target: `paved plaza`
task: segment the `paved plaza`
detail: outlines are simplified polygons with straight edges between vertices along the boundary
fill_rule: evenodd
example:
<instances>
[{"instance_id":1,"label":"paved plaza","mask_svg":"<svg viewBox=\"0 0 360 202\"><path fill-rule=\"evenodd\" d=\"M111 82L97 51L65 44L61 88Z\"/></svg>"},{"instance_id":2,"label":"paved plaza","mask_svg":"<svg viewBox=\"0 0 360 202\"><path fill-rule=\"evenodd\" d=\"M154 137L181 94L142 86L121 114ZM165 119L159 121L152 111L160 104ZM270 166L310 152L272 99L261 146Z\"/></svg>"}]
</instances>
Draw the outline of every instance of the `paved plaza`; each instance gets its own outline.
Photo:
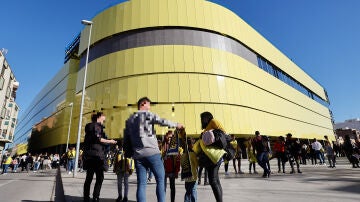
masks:
<instances>
[{"instance_id":1,"label":"paved plaza","mask_svg":"<svg viewBox=\"0 0 360 202\"><path fill-rule=\"evenodd\" d=\"M242 168L247 174L234 174L231 162L229 167L230 175L225 177L223 165L220 170L220 175L224 196L223 198L225 202L236 201L248 201L253 202L262 201L273 202L286 201L299 201L303 202L318 201L339 201L343 202L350 201L359 201L360 195L360 168L352 168L345 158L340 158L336 168L329 168L324 165L306 165L302 166L302 174L289 174L289 166L286 174L274 172L270 178L262 178L260 172L258 175L248 174L248 161L244 159ZM74 178L70 175L62 168L58 175L56 169L43 171L39 173L10 173L6 175L0 175L0 192L1 200L14 201L82 201L82 195L83 185L85 178L85 173L80 173ZM101 196L101 202L115 201L117 197L116 175L111 172L106 172L105 179L102 187ZM215 202L215 200L210 186L199 185L198 188L198 202ZM129 201L136 201L136 175L134 174L130 177L129 194ZM176 201L183 201L184 191L185 193L184 182L179 179L176 182ZM151 202L156 201L155 189L156 185L154 181L147 185L147 201ZM272 170L277 172L276 160L271 161ZM168 186L166 196L168 201L170 201L170 190ZM96 182L94 178L92 185ZM257 166L259 172L259 166Z\"/></svg>"}]
</instances>

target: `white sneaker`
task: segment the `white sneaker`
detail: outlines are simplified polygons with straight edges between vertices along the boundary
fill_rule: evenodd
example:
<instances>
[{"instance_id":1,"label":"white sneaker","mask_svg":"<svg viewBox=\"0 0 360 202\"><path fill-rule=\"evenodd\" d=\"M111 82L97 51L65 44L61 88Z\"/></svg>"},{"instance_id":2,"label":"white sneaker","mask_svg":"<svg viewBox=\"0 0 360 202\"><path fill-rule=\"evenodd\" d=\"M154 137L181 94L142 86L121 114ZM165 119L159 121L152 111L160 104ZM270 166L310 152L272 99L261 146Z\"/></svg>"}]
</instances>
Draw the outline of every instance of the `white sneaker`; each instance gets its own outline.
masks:
<instances>
[{"instance_id":1,"label":"white sneaker","mask_svg":"<svg viewBox=\"0 0 360 202\"><path fill-rule=\"evenodd\" d=\"M225 175L228 176L230 174L227 172L225 172Z\"/></svg>"},{"instance_id":2,"label":"white sneaker","mask_svg":"<svg viewBox=\"0 0 360 202\"><path fill-rule=\"evenodd\" d=\"M70 171L68 172L69 176L72 172Z\"/></svg>"}]
</instances>

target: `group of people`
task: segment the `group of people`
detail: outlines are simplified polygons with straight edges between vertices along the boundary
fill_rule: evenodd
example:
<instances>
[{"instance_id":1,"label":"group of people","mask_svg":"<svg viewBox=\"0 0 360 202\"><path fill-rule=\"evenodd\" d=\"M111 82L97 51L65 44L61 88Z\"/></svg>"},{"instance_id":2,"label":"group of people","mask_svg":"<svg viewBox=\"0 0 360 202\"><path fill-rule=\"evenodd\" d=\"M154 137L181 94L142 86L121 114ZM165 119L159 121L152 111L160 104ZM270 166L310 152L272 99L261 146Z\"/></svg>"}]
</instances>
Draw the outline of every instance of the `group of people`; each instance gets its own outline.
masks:
<instances>
[{"instance_id":1,"label":"group of people","mask_svg":"<svg viewBox=\"0 0 360 202\"><path fill-rule=\"evenodd\" d=\"M33 155L30 153L24 154L20 156L17 155L11 156L10 153L5 153L2 157L1 166L2 170L2 174L7 174L10 168L11 168L12 172L15 173L21 168L21 172L25 171L27 172L31 171L36 172L40 170L43 170L55 168L60 165L60 159L59 154L52 154L48 155L47 153L41 154L43 153Z\"/></svg>"},{"instance_id":2,"label":"group of people","mask_svg":"<svg viewBox=\"0 0 360 202\"><path fill-rule=\"evenodd\" d=\"M208 174L209 183L211 186L215 197L217 201L222 201L222 189L219 178L218 171L222 162L222 158L226 152L222 149L206 145L201 140L194 142L186 138L184 127L182 124L163 119L150 111L150 99L145 97L138 100L138 111L131 116L126 122L126 126L124 132L124 137L123 148L115 153L114 170L118 177L118 196L117 201L127 201L128 184L127 180L133 169L136 168L137 182L137 186L136 197L138 202L146 201L146 187L148 178L147 174L149 170L154 174L156 182L156 193L158 201L165 202L166 179L170 178L171 200L175 201L175 185L174 180L178 177L179 167L180 164L185 165L189 165L185 184L186 193L184 197L184 201L196 201L197 161L197 154L204 153L211 163L205 166ZM84 169L86 169L86 176L83 195L85 201L90 201L90 186L95 172L96 174L96 181L93 193L93 201L99 201L100 191L104 175L104 171L108 170L105 156L106 152L106 147L110 144L116 144L117 141L107 139L103 129L103 125L105 118L104 113L98 112L92 119L91 123L86 124L85 129L84 152ZM177 128L185 138L187 159L184 155L180 155L180 150L175 150L175 154L169 155L170 143L173 132L169 131L161 145L159 145L154 129L154 124L158 124L162 126L167 126L171 128ZM202 128L206 131L214 129L219 129L225 132L221 124L213 118L212 114L208 112L201 113ZM122 193L122 186L123 182L125 186L124 195Z\"/></svg>"},{"instance_id":3,"label":"group of people","mask_svg":"<svg viewBox=\"0 0 360 202\"><path fill-rule=\"evenodd\" d=\"M278 172L285 172L285 163L289 162L292 174L296 172L301 173L300 164L305 163L301 156L302 151L307 148L296 139L292 138L292 134L287 134L286 138L281 135L271 149L269 137L261 135L259 131L255 131L255 137L249 139L244 152L234 135L229 136L220 122L214 118L210 112L204 112L200 114L201 126L203 131L199 139L188 138L183 125L161 118L150 111L150 98L144 97L137 102L138 110L127 119L124 134L123 142L117 146L114 153L113 170L117 175L118 185L118 196L117 201L128 201L128 178L136 170L137 183L136 200L141 202L146 200L146 188L148 181L148 172L152 173L155 177L156 183L156 192L157 200L161 202L165 201L167 178L170 183L170 195L171 201L175 201L175 181L180 175L185 181L185 192L184 201L197 201L197 185L201 183L201 172L205 170L205 182L211 186L216 201L223 202L223 191L219 176L220 165L224 162L226 176L228 172L228 164L232 159L235 173L240 174L244 173L241 169L241 158L246 152L249 163L249 173L257 173L255 168L256 162L263 170L263 177L268 178L271 174L271 170L269 160L276 157L278 161ZM99 111L85 127L84 156L84 168L87 172L84 187L84 201L90 201L90 185L95 172L96 180L93 193L93 201L99 201L101 185L104 178L104 171L107 171L109 166L106 157L108 144L117 144L117 141L107 139L103 124L106 115ZM335 157L330 141L325 141L324 147L315 138L312 144L307 145L314 151L315 159L319 159L321 164L326 164L323 154L326 150L330 167L335 167ZM162 141L157 140L154 128L155 124L177 129L173 131L169 130ZM221 136L214 131L221 131L225 136L227 147L220 147L215 144ZM174 138L179 138L180 148L174 150L173 143Z\"/></svg>"}]
</instances>

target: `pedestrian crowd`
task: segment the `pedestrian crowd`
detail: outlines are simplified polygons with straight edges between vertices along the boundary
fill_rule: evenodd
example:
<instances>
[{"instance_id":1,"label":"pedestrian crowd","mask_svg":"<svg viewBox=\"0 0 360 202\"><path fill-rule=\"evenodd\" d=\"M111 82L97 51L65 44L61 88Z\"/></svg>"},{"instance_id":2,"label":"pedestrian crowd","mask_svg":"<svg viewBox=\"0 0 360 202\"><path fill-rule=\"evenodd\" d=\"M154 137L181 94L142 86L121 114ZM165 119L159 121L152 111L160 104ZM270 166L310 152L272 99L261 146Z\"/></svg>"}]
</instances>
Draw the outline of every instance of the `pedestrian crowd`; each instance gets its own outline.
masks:
<instances>
[{"instance_id":1,"label":"pedestrian crowd","mask_svg":"<svg viewBox=\"0 0 360 202\"><path fill-rule=\"evenodd\" d=\"M136 201L146 201L146 186L154 176L156 183L156 194L158 202L164 202L168 181L170 190L170 202L175 201L176 189L175 182L180 178L185 181L185 194L183 200L187 202L197 201L197 185L210 185L215 199L219 202L223 201L223 190L219 176L219 169L224 165L225 176L229 175L229 163L231 162L234 169L234 174L244 174L245 170L241 164L242 158L249 161L248 174L258 174L257 165L262 169L262 178L269 178L275 171L271 169L269 161L273 159L277 159L277 173L286 173L286 164L290 167L289 174L302 173L301 166L310 163L314 165L326 165L326 157L329 168L336 168L336 157L346 156L353 167L358 169L359 165L360 144L357 138L353 143L347 135L343 144L329 141L326 135L324 142L316 139L306 141L297 139L290 133L272 139L256 130L251 138L237 138L233 135L228 135L222 124L209 112L200 113L201 126L203 130L199 138L193 138L186 135L185 127L181 124L160 118L157 114L150 112L150 98L144 97L137 102L138 110L127 119L125 128L123 141L108 139L104 129L105 114L101 112L94 112L91 119L92 121L85 126L85 137L82 149L79 152L79 160L78 165L80 173L86 169L86 177L83 190L83 201L90 201L90 187L95 173L96 180L92 194L92 201L99 201L102 183L104 179L104 172L113 171L117 176L118 196L116 200L125 202L129 201L129 177L136 172L137 182ZM2 174L7 174L10 167L14 173L19 170L29 172L36 172L42 169L50 169L64 166L69 174L74 173L76 152L74 147L70 147L61 157L57 154L27 154L12 157L6 152L2 157ZM156 135L154 125L166 126L175 130L169 130L160 140Z\"/></svg>"}]
</instances>

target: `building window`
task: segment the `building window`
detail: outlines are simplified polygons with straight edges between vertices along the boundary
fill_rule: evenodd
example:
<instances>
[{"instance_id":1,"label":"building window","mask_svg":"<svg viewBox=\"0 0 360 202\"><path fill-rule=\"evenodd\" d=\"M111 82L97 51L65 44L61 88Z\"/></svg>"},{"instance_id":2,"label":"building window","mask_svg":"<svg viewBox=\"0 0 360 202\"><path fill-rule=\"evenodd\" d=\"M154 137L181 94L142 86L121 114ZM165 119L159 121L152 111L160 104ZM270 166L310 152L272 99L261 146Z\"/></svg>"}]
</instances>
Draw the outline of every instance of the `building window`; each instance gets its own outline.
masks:
<instances>
[{"instance_id":1,"label":"building window","mask_svg":"<svg viewBox=\"0 0 360 202\"><path fill-rule=\"evenodd\" d=\"M5 121L4 124L5 125L9 125L9 121Z\"/></svg>"},{"instance_id":2,"label":"building window","mask_svg":"<svg viewBox=\"0 0 360 202\"><path fill-rule=\"evenodd\" d=\"M0 79L0 90L2 90L4 85L5 80L1 74Z\"/></svg>"},{"instance_id":3,"label":"building window","mask_svg":"<svg viewBox=\"0 0 360 202\"><path fill-rule=\"evenodd\" d=\"M6 109L7 108L3 107L0 114L0 118L4 119L6 114Z\"/></svg>"},{"instance_id":4,"label":"building window","mask_svg":"<svg viewBox=\"0 0 360 202\"><path fill-rule=\"evenodd\" d=\"M8 98L10 98L11 93L11 89L9 85L7 88L5 97Z\"/></svg>"}]
</instances>

